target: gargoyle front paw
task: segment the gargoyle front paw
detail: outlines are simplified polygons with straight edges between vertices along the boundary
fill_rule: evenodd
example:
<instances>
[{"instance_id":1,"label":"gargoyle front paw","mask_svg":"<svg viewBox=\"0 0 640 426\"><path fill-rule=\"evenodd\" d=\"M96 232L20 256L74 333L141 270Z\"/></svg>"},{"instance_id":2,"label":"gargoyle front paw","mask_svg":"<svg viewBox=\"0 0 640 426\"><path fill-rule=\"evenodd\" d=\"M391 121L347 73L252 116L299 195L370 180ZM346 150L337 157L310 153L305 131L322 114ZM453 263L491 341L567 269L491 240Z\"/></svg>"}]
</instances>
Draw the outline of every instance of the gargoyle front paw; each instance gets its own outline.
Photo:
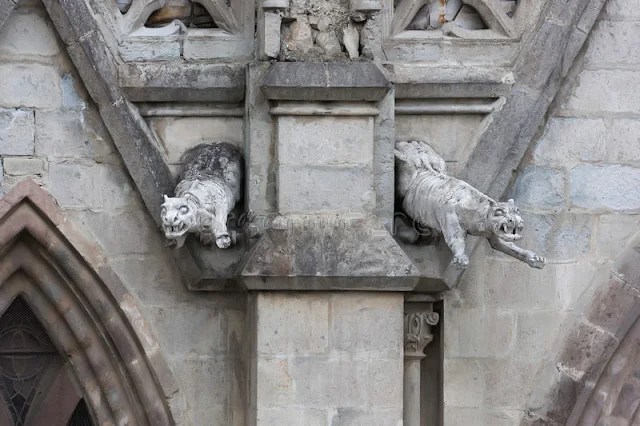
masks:
<instances>
[{"instance_id":1,"label":"gargoyle front paw","mask_svg":"<svg viewBox=\"0 0 640 426\"><path fill-rule=\"evenodd\" d=\"M536 255L535 253L531 253L526 256L525 262L529 265L529 266L534 268L541 269L545 266L546 260L544 257Z\"/></svg>"},{"instance_id":2,"label":"gargoyle front paw","mask_svg":"<svg viewBox=\"0 0 640 426\"><path fill-rule=\"evenodd\" d=\"M463 269L467 267L469 263L469 258L468 256L463 254L464 255L455 256L451 262L451 265L457 268Z\"/></svg>"},{"instance_id":3,"label":"gargoyle front paw","mask_svg":"<svg viewBox=\"0 0 640 426\"><path fill-rule=\"evenodd\" d=\"M216 245L220 248L226 248L230 247L231 243L231 239L229 235L220 235L216 240Z\"/></svg>"}]
</instances>

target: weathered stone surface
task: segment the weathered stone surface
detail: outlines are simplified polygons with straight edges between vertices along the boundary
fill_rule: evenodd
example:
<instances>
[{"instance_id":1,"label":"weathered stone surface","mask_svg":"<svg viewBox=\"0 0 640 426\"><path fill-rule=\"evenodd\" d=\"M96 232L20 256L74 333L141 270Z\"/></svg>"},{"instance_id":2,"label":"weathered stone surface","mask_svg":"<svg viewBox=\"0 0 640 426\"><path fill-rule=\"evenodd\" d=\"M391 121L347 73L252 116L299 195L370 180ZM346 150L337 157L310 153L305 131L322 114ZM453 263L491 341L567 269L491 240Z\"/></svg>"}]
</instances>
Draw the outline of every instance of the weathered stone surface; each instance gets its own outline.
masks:
<instances>
[{"instance_id":1,"label":"weathered stone surface","mask_svg":"<svg viewBox=\"0 0 640 426\"><path fill-rule=\"evenodd\" d=\"M258 333L257 350L259 355L294 354L299 353L304 354L323 353L327 352L329 345L329 294L289 294L263 293L258 296L257 303L257 312L258 318L257 329Z\"/></svg>"},{"instance_id":2,"label":"weathered stone surface","mask_svg":"<svg viewBox=\"0 0 640 426\"><path fill-rule=\"evenodd\" d=\"M300 166L280 165L278 169L278 204L280 213L284 214L295 213L337 213L342 211L369 212L375 208L375 195L373 191L373 178L371 166Z\"/></svg>"},{"instance_id":3,"label":"weathered stone surface","mask_svg":"<svg viewBox=\"0 0 640 426\"><path fill-rule=\"evenodd\" d=\"M374 424L395 425L401 424L402 420L402 410L397 408L384 410L378 409L369 410L365 409L342 408L338 408L330 417L329 421L331 426L365 426Z\"/></svg>"},{"instance_id":4,"label":"weathered stone surface","mask_svg":"<svg viewBox=\"0 0 640 426\"><path fill-rule=\"evenodd\" d=\"M445 352L447 357L456 358L500 357L509 355L515 339L516 325L516 316L511 312L500 309L482 308L473 308L467 309L459 308L451 311L445 327L448 331L447 344ZM467 324L474 324L474 327L469 328Z\"/></svg>"},{"instance_id":5,"label":"weathered stone surface","mask_svg":"<svg viewBox=\"0 0 640 426\"><path fill-rule=\"evenodd\" d=\"M5 157L3 160L4 172L8 175L16 176L35 175L43 175L45 171L44 168L44 164L42 160L38 158L12 157Z\"/></svg>"},{"instance_id":6,"label":"weathered stone surface","mask_svg":"<svg viewBox=\"0 0 640 426\"><path fill-rule=\"evenodd\" d=\"M326 31L324 32L320 32L316 37L316 44L324 49L325 53L329 55L342 55L342 51L339 40L333 31Z\"/></svg>"},{"instance_id":7,"label":"weathered stone surface","mask_svg":"<svg viewBox=\"0 0 640 426\"><path fill-rule=\"evenodd\" d=\"M471 425L476 424L480 425L503 426L515 426L519 424L522 412L518 410L507 410L498 408L460 407L445 407L444 414L445 424L450 425Z\"/></svg>"},{"instance_id":8,"label":"weathered stone surface","mask_svg":"<svg viewBox=\"0 0 640 426\"><path fill-rule=\"evenodd\" d=\"M245 82L245 75L243 66L232 64L212 64L202 65L198 64L174 65L146 63L120 65L118 75L120 85L131 101L137 102L142 101L148 102L171 101L208 101L239 102L244 98Z\"/></svg>"},{"instance_id":9,"label":"weathered stone surface","mask_svg":"<svg viewBox=\"0 0 640 426\"><path fill-rule=\"evenodd\" d=\"M589 215L573 214L568 214L547 215L523 214L527 231L523 239L522 245L538 252L543 256L548 257L551 262L573 259L587 253L590 248L590 241L592 230L592 219Z\"/></svg>"},{"instance_id":10,"label":"weathered stone surface","mask_svg":"<svg viewBox=\"0 0 640 426\"><path fill-rule=\"evenodd\" d=\"M127 62L137 62L169 61L179 59L181 54L181 42L178 36L169 36L165 37L159 37L151 40L139 39L131 39L125 40L119 44L119 52L123 60Z\"/></svg>"},{"instance_id":11,"label":"weathered stone surface","mask_svg":"<svg viewBox=\"0 0 640 426\"><path fill-rule=\"evenodd\" d=\"M529 362L513 359L506 360L494 358L485 361L487 374L485 379L484 404L487 407L496 407L514 409L518 410L523 408L525 402L522 395L528 392L537 372L540 362L538 359Z\"/></svg>"},{"instance_id":12,"label":"weathered stone surface","mask_svg":"<svg viewBox=\"0 0 640 426\"><path fill-rule=\"evenodd\" d=\"M277 120L278 142L278 164L287 166L306 165L332 166L365 165L371 166L373 160L374 128L373 117L324 117L282 116Z\"/></svg>"},{"instance_id":13,"label":"weathered stone surface","mask_svg":"<svg viewBox=\"0 0 640 426\"><path fill-rule=\"evenodd\" d=\"M279 426L285 424L303 424L307 426L327 426L327 409L317 409L286 407L265 407L258 408L256 426Z\"/></svg>"},{"instance_id":14,"label":"weathered stone surface","mask_svg":"<svg viewBox=\"0 0 640 426\"><path fill-rule=\"evenodd\" d=\"M632 119L612 119L611 136L607 141L608 143L609 161L614 162L625 162L638 165L640 162L640 120Z\"/></svg>"},{"instance_id":15,"label":"weathered stone surface","mask_svg":"<svg viewBox=\"0 0 640 426\"><path fill-rule=\"evenodd\" d=\"M378 68L373 63L355 62L296 63L288 62L280 62L272 65L269 70L263 83L263 89L270 99L297 100L349 100L353 101L364 100L372 101L379 100L386 94L390 87L390 83Z\"/></svg>"},{"instance_id":16,"label":"weathered stone surface","mask_svg":"<svg viewBox=\"0 0 640 426\"><path fill-rule=\"evenodd\" d=\"M0 109L0 155L33 155L34 151L34 112L25 110Z\"/></svg>"},{"instance_id":17,"label":"weathered stone surface","mask_svg":"<svg viewBox=\"0 0 640 426\"><path fill-rule=\"evenodd\" d=\"M260 35L264 38L262 49L264 50L264 55L270 58L277 58L280 53L280 39L282 18L280 13L264 11L264 34Z\"/></svg>"},{"instance_id":18,"label":"weathered stone surface","mask_svg":"<svg viewBox=\"0 0 640 426\"><path fill-rule=\"evenodd\" d=\"M623 22L599 21L596 26L590 40L585 59L589 65L602 64L606 64L610 66L617 63L622 64L636 64L640 63L640 47L637 42L640 37L640 24L637 22Z\"/></svg>"},{"instance_id":19,"label":"weathered stone surface","mask_svg":"<svg viewBox=\"0 0 640 426\"><path fill-rule=\"evenodd\" d=\"M580 75L580 84L575 87L566 104L567 109L581 112L596 113L605 111L612 112L637 112L640 108L640 99L634 95L634 90L640 83L640 72L625 70L584 70Z\"/></svg>"},{"instance_id":20,"label":"weathered stone surface","mask_svg":"<svg viewBox=\"0 0 640 426\"><path fill-rule=\"evenodd\" d=\"M21 56L27 55L42 56L52 56L57 54L60 50L55 34L47 20L38 14L32 13L14 13L2 26L0 23L0 53Z\"/></svg>"},{"instance_id":21,"label":"weathered stone surface","mask_svg":"<svg viewBox=\"0 0 640 426\"><path fill-rule=\"evenodd\" d=\"M640 230L640 215L630 215L612 214L610 215L601 215L599 219L596 246L596 256L603 257L614 260L618 254L622 251L630 237Z\"/></svg>"},{"instance_id":22,"label":"weathered stone surface","mask_svg":"<svg viewBox=\"0 0 640 426\"><path fill-rule=\"evenodd\" d=\"M0 106L9 107L20 107L50 109L55 109L60 107L62 102L61 79L56 70L52 67L36 64L11 64L5 63L0 65Z\"/></svg>"},{"instance_id":23,"label":"weathered stone surface","mask_svg":"<svg viewBox=\"0 0 640 426\"><path fill-rule=\"evenodd\" d=\"M486 368L483 358L448 358L444 360L443 369L444 380L447 384L444 388L444 396L447 406L456 407L482 407L484 400L484 396Z\"/></svg>"},{"instance_id":24,"label":"weathered stone surface","mask_svg":"<svg viewBox=\"0 0 640 426\"><path fill-rule=\"evenodd\" d=\"M75 111L71 112L46 112L36 111L35 148L35 153L42 156L64 158L70 158L85 157L97 159L103 159L114 153L113 147L108 132L104 129L100 119L95 112L79 113Z\"/></svg>"},{"instance_id":25,"label":"weathered stone surface","mask_svg":"<svg viewBox=\"0 0 640 426\"><path fill-rule=\"evenodd\" d=\"M519 312L517 316L517 335L515 345L513 349L515 353L519 354L518 359L530 361L533 364L542 359L553 350L552 345L557 337L559 330L559 326L564 318L564 314L556 310L547 310L545 311L527 311ZM526 393L527 389L522 391ZM551 305L550 309L555 306Z\"/></svg>"},{"instance_id":26,"label":"weathered stone surface","mask_svg":"<svg viewBox=\"0 0 640 426\"><path fill-rule=\"evenodd\" d=\"M518 206L544 210L558 210L564 203L565 180L563 172L554 169L543 167L527 167L518 175L513 196Z\"/></svg>"},{"instance_id":27,"label":"weathered stone surface","mask_svg":"<svg viewBox=\"0 0 640 426\"><path fill-rule=\"evenodd\" d=\"M549 120L543 136L537 145L534 152L534 160L536 164L562 165L576 161L601 161L607 159L607 142L610 138L603 119L563 118L554 117Z\"/></svg>"},{"instance_id":28,"label":"weathered stone surface","mask_svg":"<svg viewBox=\"0 0 640 426\"><path fill-rule=\"evenodd\" d=\"M310 25L305 19L298 19L289 25L288 29L283 32L283 42L288 50L297 53L307 53L313 46L313 39Z\"/></svg>"},{"instance_id":29,"label":"weathered stone surface","mask_svg":"<svg viewBox=\"0 0 640 426\"><path fill-rule=\"evenodd\" d=\"M603 209L623 211L640 209L640 193L637 189L640 185L640 168L618 165L582 165L574 168L570 171L569 180L570 201L573 206L586 209Z\"/></svg>"}]
</instances>

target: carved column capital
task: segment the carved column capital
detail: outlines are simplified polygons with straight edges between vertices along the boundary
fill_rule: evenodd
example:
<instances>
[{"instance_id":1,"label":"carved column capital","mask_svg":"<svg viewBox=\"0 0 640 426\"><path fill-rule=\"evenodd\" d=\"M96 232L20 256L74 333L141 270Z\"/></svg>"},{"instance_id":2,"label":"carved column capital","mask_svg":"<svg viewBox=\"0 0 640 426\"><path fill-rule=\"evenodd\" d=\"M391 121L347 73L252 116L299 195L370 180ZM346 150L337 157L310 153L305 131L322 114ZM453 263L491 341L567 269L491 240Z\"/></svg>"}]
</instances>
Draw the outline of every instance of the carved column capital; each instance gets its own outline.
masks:
<instances>
[{"instance_id":1,"label":"carved column capital","mask_svg":"<svg viewBox=\"0 0 640 426\"><path fill-rule=\"evenodd\" d=\"M424 350L429 343L433 340L433 335L431 332L431 327L437 324L439 320L439 313L430 311L428 312L413 312L405 313L404 321L405 329L405 341L404 346L405 354L405 358L425 358Z\"/></svg>"}]
</instances>

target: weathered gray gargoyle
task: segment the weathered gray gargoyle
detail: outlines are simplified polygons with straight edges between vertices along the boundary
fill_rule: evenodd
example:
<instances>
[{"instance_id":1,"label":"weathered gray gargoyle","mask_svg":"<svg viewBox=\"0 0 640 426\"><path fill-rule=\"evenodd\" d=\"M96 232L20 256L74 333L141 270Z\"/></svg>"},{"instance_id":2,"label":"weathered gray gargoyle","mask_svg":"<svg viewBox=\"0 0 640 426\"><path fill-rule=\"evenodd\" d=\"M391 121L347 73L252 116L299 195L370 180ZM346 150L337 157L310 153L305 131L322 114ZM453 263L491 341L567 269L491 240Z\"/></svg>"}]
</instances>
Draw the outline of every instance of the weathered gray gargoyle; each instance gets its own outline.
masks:
<instances>
[{"instance_id":1,"label":"weathered gray gargoyle","mask_svg":"<svg viewBox=\"0 0 640 426\"><path fill-rule=\"evenodd\" d=\"M189 233L198 233L202 245L210 245L214 241L219 248L228 248L232 241L227 228L228 215L240 199L243 173L242 155L238 147L222 142L210 144L201 144L190 149L182 155L181 160L184 164L183 178L175 188L175 198L164 196L161 212L162 225L169 246L178 248L183 245Z\"/></svg>"},{"instance_id":2,"label":"weathered gray gargoyle","mask_svg":"<svg viewBox=\"0 0 640 426\"><path fill-rule=\"evenodd\" d=\"M402 205L405 213L420 225L429 228L438 234L442 234L445 241L454 254L452 265L463 268L468 265L469 259L465 252L465 238L467 234L486 237L493 248L515 258L525 262L532 267L540 269L544 267L546 260L532 252L516 246L513 242L520 239L524 223L512 199L505 202L497 202L466 183L446 174L444 161L427 143L419 141L400 141L395 144L398 195L402 198Z\"/></svg>"}]
</instances>

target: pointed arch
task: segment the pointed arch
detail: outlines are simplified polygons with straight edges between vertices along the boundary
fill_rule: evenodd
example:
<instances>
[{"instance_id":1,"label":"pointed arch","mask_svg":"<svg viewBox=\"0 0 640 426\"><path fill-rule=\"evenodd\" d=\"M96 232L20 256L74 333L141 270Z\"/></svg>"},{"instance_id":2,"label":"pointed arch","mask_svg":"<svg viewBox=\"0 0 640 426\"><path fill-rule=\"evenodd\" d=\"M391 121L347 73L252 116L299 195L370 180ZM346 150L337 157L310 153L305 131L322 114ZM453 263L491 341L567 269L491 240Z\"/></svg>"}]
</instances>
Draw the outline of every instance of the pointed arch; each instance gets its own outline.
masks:
<instances>
[{"instance_id":1,"label":"pointed arch","mask_svg":"<svg viewBox=\"0 0 640 426\"><path fill-rule=\"evenodd\" d=\"M24 298L45 327L60 353L66 356L81 384L86 399L100 425L128 424L158 426L174 424L167 399L178 390L167 366L161 356L159 346L131 296L108 265L98 246L88 241L73 225L51 197L33 181L27 179L14 187L0 202L0 313L19 295Z\"/></svg>"}]
</instances>

